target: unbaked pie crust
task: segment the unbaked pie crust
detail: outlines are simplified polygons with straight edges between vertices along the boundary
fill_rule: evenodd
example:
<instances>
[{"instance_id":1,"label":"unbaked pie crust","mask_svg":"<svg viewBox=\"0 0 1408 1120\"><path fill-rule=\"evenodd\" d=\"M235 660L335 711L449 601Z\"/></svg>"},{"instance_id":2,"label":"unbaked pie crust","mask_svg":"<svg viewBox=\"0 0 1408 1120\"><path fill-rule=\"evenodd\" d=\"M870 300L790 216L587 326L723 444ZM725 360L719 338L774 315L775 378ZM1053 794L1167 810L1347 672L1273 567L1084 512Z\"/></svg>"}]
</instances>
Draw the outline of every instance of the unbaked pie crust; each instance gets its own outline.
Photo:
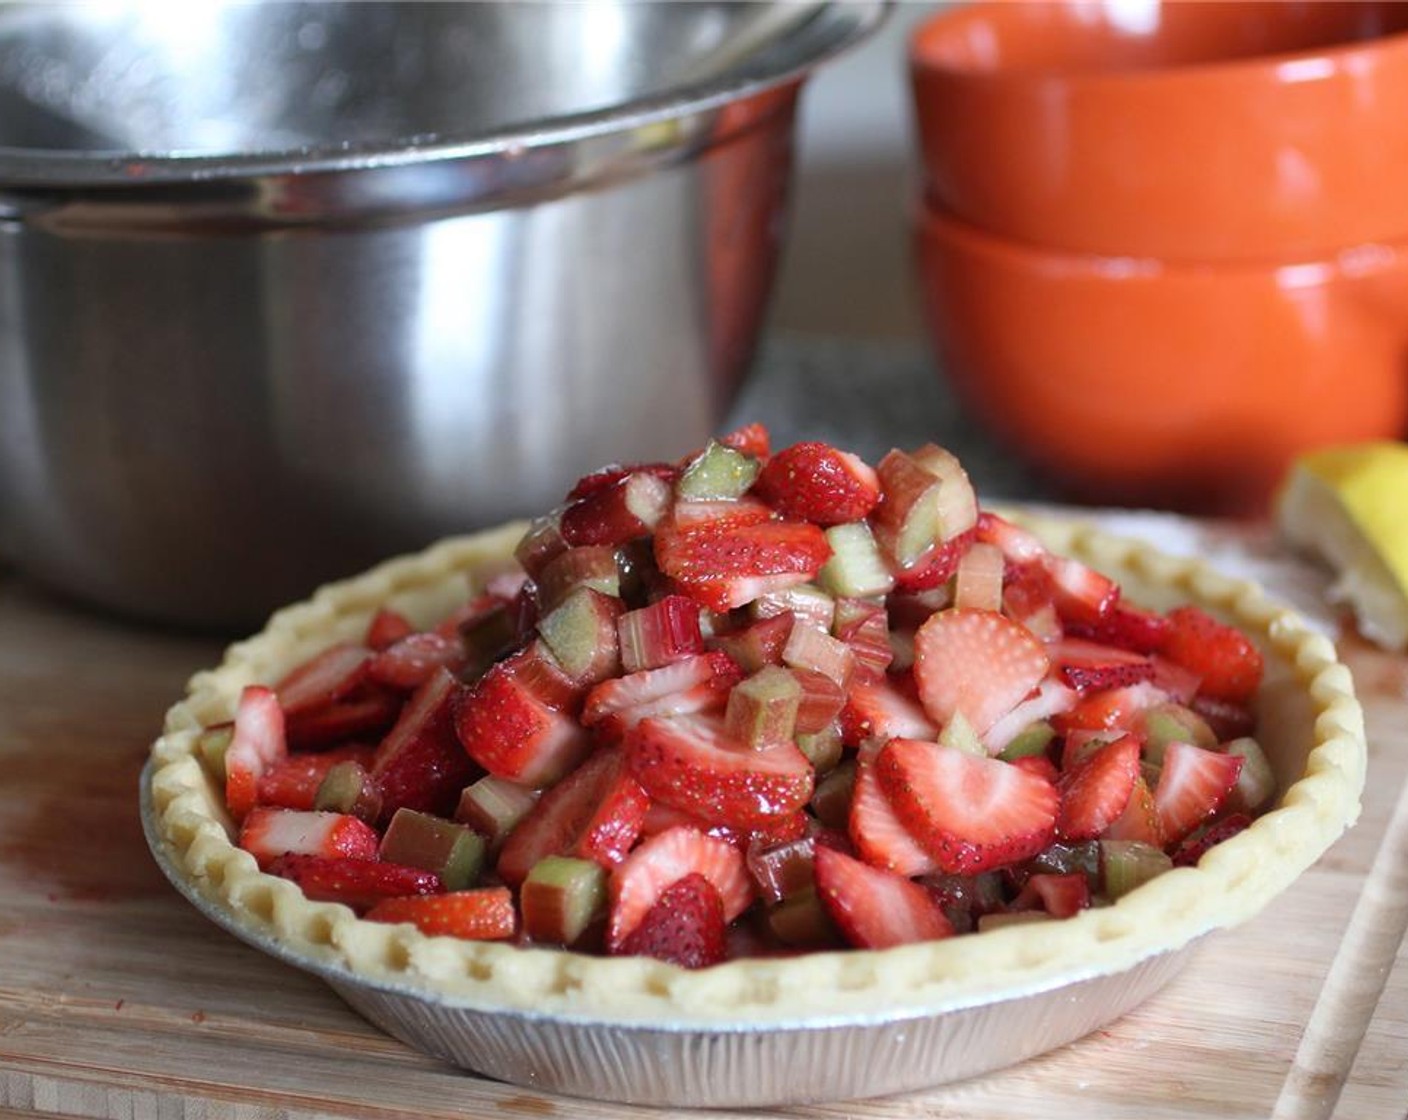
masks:
<instances>
[{"instance_id":1,"label":"unbaked pie crust","mask_svg":"<svg viewBox=\"0 0 1408 1120\"><path fill-rule=\"evenodd\" d=\"M357 578L322 588L308 601L277 612L259 635L230 647L219 667L193 676L184 699L171 708L152 754L147 823L169 865L233 927L260 943L277 942L286 960L446 1003L490 1010L527 1011L587 1021L698 1027L768 1023L814 1024L990 1002L1128 968L1253 916L1317 859L1357 817L1366 764L1363 718L1349 673L1329 640L1250 583L1225 578L1199 560L1167 557L1144 545L1060 519L1021 517L1055 550L1080 558L1119 580L1128 599L1158 609L1194 600L1247 631L1267 653L1267 676L1258 701L1259 736L1276 770L1281 797L1250 829L1212 850L1196 868L1175 869L1105 908L1084 911L1070 920L1023 925L881 951L820 952L783 959L741 960L694 972L645 958L601 958L560 950L424 936L410 926L364 922L342 904L309 902L294 883L259 872L251 855L234 846L222 794L196 757L196 740L203 727L230 720L243 685L274 682L293 666L335 641L360 638L377 607L392 606L423 626L448 613L492 575L511 569L521 523L440 543L422 554L392 560Z\"/></svg>"}]
</instances>

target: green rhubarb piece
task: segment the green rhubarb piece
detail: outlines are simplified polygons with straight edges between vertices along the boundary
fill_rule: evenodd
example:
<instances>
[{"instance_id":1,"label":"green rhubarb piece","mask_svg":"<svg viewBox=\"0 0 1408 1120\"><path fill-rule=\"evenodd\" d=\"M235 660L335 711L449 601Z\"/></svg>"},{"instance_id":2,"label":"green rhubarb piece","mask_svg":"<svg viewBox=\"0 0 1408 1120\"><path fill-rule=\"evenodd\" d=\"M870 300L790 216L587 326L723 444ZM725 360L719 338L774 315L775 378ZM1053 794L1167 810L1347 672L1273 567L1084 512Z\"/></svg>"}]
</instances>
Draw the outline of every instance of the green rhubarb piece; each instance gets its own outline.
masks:
<instances>
[{"instance_id":1,"label":"green rhubarb piece","mask_svg":"<svg viewBox=\"0 0 1408 1120\"><path fill-rule=\"evenodd\" d=\"M233 725L227 725L202 731L195 744L203 764L210 776L223 785L226 780L225 755L233 738Z\"/></svg>"},{"instance_id":2,"label":"green rhubarb piece","mask_svg":"<svg viewBox=\"0 0 1408 1120\"><path fill-rule=\"evenodd\" d=\"M1101 867L1101 854L1098 841L1086 841L1076 843L1054 843L1033 858L1025 865L1024 870L1032 874L1049 874L1062 875L1079 873L1085 876L1094 890L1100 885Z\"/></svg>"},{"instance_id":3,"label":"green rhubarb piece","mask_svg":"<svg viewBox=\"0 0 1408 1120\"><path fill-rule=\"evenodd\" d=\"M620 607L620 601L591 587L582 586L575 589L538 622L539 634L566 674L579 683L596 683L615 675L620 670L619 647L616 622Z\"/></svg>"},{"instance_id":4,"label":"green rhubarb piece","mask_svg":"<svg viewBox=\"0 0 1408 1120\"><path fill-rule=\"evenodd\" d=\"M758 476L761 468L757 460L725 445L710 441L703 451L685 468L676 485L676 493L682 500L730 500L739 498L748 491Z\"/></svg>"},{"instance_id":5,"label":"green rhubarb piece","mask_svg":"<svg viewBox=\"0 0 1408 1120\"><path fill-rule=\"evenodd\" d=\"M497 848L534 805L539 795L539 790L492 775L486 775L463 790L454 818L486 838L491 847Z\"/></svg>"},{"instance_id":6,"label":"green rhubarb piece","mask_svg":"<svg viewBox=\"0 0 1408 1120\"><path fill-rule=\"evenodd\" d=\"M782 663L793 668L820 673L844 688L855 668L855 654L847 644L807 621L800 619L793 625L782 651Z\"/></svg>"},{"instance_id":7,"label":"green rhubarb piece","mask_svg":"<svg viewBox=\"0 0 1408 1120\"><path fill-rule=\"evenodd\" d=\"M1243 764L1236 783L1229 795L1228 804L1230 808L1254 814L1264 809L1270 804L1276 793L1276 782L1274 772L1264 751L1254 738L1244 737L1229 741L1222 749L1228 754L1243 758Z\"/></svg>"},{"instance_id":8,"label":"green rhubarb piece","mask_svg":"<svg viewBox=\"0 0 1408 1120\"><path fill-rule=\"evenodd\" d=\"M1153 706L1142 715L1145 734L1144 757L1157 765L1162 765L1164 753L1169 743L1178 741L1209 749L1217 747L1217 737L1205 720L1194 711L1182 705L1170 702Z\"/></svg>"},{"instance_id":9,"label":"green rhubarb piece","mask_svg":"<svg viewBox=\"0 0 1408 1120\"><path fill-rule=\"evenodd\" d=\"M484 860L486 845L484 837L468 828L432 815L403 807L397 810L382 838L379 853L382 860L432 871L438 875L447 891L464 890L474 885L478 880Z\"/></svg>"},{"instance_id":10,"label":"green rhubarb piece","mask_svg":"<svg viewBox=\"0 0 1408 1120\"><path fill-rule=\"evenodd\" d=\"M381 813L382 798L376 782L362 764L353 760L343 760L333 765L324 776L315 794L314 809L352 815L369 822L375 822Z\"/></svg>"},{"instance_id":11,"label":"green rhubarb piece","mask_svg":"<svg viewBox=\"0 0 1408 1120\"><path fill-rule=\"evenodd\" d=\"M530 578L536 579L548 562L567 550L568 545L561 532L559 516L554 513L533 520L515 549L515 558Z\"/></svg>"},{"instance_id":12,"label":"green rhubarb piece","mask_svg":"<svg viewBox=\"0 0 1408 1120\"><path fill-rule=\"evenodd\" d=\"M561 856L548 856L536 863L530 871L520 890L520 905L524 932L534 941L573 945L588 927L606 912L607 872L593 861Z\"/></svg>"},{"instance_id":13,"label":"green rhubarb piece","mask_svg":"<svg viewBox=\"0 0 1408 1120\"><path fill-rule=\"evenodd\" d=\"M950 719L940 731L937 742L942 746L949 747L977 757L988 758L988 752L974 728L961 711L955 711Z\"/></svg>"},{"instance_id":14,"label":"green rhubarb piece","mask_svg":"<svg viewBox=\"0 0 1408 1120\"><path fill-rule=\"evenodd\" d=\"M542 610L549 611L579 587L588 587L609 596L620 597L621 581L617 552L609 546L580 546L566 550L545 565L537 582Z\"/></svg>"},{"instance_id":15,"label":"green rhubarb piece","mask_svg":"<svg viewBox=\"0 0 1408 1120\"><path fill-rule=\"evenodd\" d=\"M1161 849L1140 841L1106 839L1098 841L1102 880L1105 894L1114 901L1145 883L1173 868L1172 859Z\"/></svg>"},{"instance_id":16,"label":"green rhubarb piece","mask_svg":"<svg viewBox=\"0 0 1408 1120\"><path fill-rule=\"evenodd\" d=\"M790 896L767 911L766 920L769 928L778 941L791 947L817 949L843 945L844 940L814 888L809 888Z\"/></svg>"},{"instance_id":17,"label":"green rhubarb piece","mask_svg":"<svg viewBox=\"0 0 1408 1120\"><path fill-rule=\"evenodd\" d=\"M825 776L835 769L843 757L844 743L840 729L834 723L817 732L797 735L795 739L796 745L806 757L818 777Z\"/></svg>"},{"instance_id":18,"label":"green rhubarb piece","mask_svg":"<svg viewBox=\"0 0 1408 1120\"><path fill-rule=\"evenodd\" d=\"M795 616L789 612L752 622L742 629L720 635L713 644L727 654L747 672L755 672L770 664L781 664L782 653L795 622Z\"/></svg>"},{"instance_id":19,"label":"green rhubarb piece","mask_svg":"<svg viewBox=\"0 0 1408 1120\"><path fill-rule=\"evenodd\" d=\"M817 577L821 588L836 597L861 598L887 594L894 586L894 577L884 560L870 527L865 521L830 526L824 532L833 553L823 566Z\"/></svg>"},{"instance_id":20,"label":"green rhubarb piece","mask_svg":"<svg viewBox=\"0 0 1408 1120\"><path fill-rule=\"evenodd\" d=\"M849 821L850 807L857 765L854 760L847 760L839 765L817 783L810 805L820 822L827 827L845 831Z\"/></svg>"},{"instance_id":21,"label":"green rhubarb piece","mask_svg":"<svg viewBox=\"0 0 1408 1120\"><path fill-rule=\"evenodd\" d=\"M758 748L792 740L803 690L795 675L779 666L767 665L732 688L729 695L725 716L726 730L731 737L752 747Z\"/></svg>"},{"instance_id":22,"label":"green rhubarb piece","mask_svg":"<svg viewBox=\"0 0 1408 1120\"><path fill-rule=\"evenodd\" d=\"M1047 720L1038 720L1024 728L1012 739L998 757L1010 762L1022 757L1038 756L1044 754L1055 735L1054 727Z\"/></svg>"},{"instance_id":23,"label":"green rhubarb piece","mask_svg":"<svg viewBox=\"0 0 1408 1120\"><path fill-rule=\"evenodd\" d=\"M775 591L767 592L755 599L748 607L751 618L762 619L791 612L797 622L811 622L817 628L826 633L832 630L835 614L835 598L816 584L806 583Z\"/></svg>"}]
</instances>

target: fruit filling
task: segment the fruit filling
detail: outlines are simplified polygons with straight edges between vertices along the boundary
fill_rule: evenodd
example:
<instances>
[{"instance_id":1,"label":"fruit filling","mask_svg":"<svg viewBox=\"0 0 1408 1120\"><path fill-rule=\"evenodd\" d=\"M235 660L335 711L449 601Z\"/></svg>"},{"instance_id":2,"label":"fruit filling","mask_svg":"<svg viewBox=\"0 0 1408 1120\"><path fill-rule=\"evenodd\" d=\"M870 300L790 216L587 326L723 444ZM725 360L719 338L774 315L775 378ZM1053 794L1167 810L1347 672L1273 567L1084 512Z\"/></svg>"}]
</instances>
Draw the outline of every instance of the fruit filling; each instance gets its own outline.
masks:
<instances>
[{"instance_id":1,"label":"fruit filling","mask_svg":"<svg viewBox=\"0 0 1408 1120\"><path fill-rule=\"evenodd\" d=\"M369 920L411 923L426 933L652 957L695 969L742 957L895 945L976 933L1008 923L1063 919L1112 901L1244 829L1276 796L1272 770L1253 733L1263 658L1246 636L1191 603L1161 614L1124 600L1116 583L979 505L960 463L940 447L891 452L876 466L815 440L772 452L766 431L754 424L678 462L611 466L577 481L558 510L533 522L516 552L521 573L497 579L426 631L389 609L372 616L362 640L333 645L275 682L244 689L232 724L206 730L197 753L220 785L240 843L267 872L296 882L312 900L342 902Z\"/></svg>"}]
</instances>

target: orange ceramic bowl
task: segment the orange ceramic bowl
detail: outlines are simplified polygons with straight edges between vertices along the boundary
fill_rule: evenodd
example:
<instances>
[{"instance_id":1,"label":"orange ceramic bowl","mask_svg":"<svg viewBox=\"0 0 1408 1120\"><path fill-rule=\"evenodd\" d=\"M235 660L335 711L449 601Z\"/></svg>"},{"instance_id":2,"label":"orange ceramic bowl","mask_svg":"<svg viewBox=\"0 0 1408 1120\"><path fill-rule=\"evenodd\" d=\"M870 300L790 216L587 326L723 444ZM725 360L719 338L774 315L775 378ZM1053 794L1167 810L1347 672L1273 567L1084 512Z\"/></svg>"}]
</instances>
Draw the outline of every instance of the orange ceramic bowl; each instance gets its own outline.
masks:
<instances>
[{"instance_id":1,"label":"orange ceramic bowl","mask_svg":"<svg viewBox=\"0 0 1408 1120\"><path fill-rule=\"evenodd\" d=\"M946 11L917 28L910 47L911 79L927 187L933 200L974 225L1033 244L1084 252L1148 255L1177 260L1274 258L1330 252L1341 246L1408 235L1408 3L1119 3L981 3Z\"/></svg>"},{"instance_id":2,"label":"orange ceramic bowl","mask_svg":"<svg viewBox=\"0 0 1408 1120\"><path fill-rule=\"evenodd\" d=\"M1295 263L1181 267L1153 260L1055 253L986 234L931 207L921 207L915 231L920 290L942 366L974 416L1012 450L1079 499L1217 513L1264 512L1271 491L1294 455L1319 444L1403 435L1408 431L1408 243L1367 245L1326 258Z\"/></svg>"}]
</instances>

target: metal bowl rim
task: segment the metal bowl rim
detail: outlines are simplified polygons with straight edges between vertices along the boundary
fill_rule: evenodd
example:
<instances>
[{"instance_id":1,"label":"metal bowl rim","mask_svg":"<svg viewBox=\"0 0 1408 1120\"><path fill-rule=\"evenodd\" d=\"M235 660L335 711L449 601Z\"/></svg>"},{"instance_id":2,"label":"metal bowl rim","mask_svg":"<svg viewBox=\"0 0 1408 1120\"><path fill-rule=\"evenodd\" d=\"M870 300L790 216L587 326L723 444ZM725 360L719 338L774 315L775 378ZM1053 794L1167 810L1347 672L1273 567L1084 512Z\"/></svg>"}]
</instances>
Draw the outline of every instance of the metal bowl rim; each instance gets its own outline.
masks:
<instances>
[{"instance_id":1,"label":"metal bowl rim","mask_svg":"<svg viewBox=\"0 0 1408 1120\"><path fill-rule=\"evenodd\" d=\"M829 0L817 6L808 21L830 12L842 13L833 30L812 50L751 78L738 75L735 67L716 78L594 110L538 119L477 134L412 136L388 141L350 142L235 154L183 155L178 152L71 152L0 145L0 187L128 187L185 182L353 171L499 156L512 157L534 150L571 144L713 110L804 79L815 67L868 37L884 22L895 0Z\"/></svg>"}]
</instances>

